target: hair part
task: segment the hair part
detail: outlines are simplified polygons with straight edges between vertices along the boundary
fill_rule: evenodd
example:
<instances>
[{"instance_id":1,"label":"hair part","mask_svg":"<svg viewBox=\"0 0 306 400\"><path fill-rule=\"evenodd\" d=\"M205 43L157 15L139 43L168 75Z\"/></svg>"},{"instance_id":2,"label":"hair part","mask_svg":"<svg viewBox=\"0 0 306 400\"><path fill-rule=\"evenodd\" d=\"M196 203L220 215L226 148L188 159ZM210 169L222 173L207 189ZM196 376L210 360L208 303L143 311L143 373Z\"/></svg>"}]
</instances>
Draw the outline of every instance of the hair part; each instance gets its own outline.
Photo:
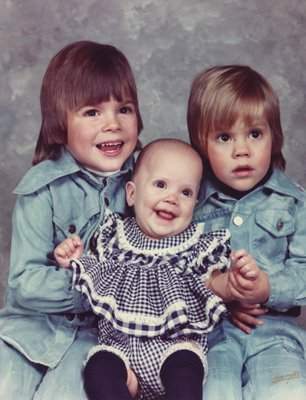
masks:
<instances>
[{"instance_id":1,"label":"hair part","mask_svg":"<svg viewBox=\"0 0 306 400\"><path fill-rule=\"evenodd\" d=\"M138 124L138 134L142 131L143 125L140 113L135 79L129 63L125 55L114 46L88 41L80 41L69 44L57 53L51 60L43 78L40 96L42 122L33 160L33 165L47 159L57 159L60 155L63 147L67 142L67 112L77 110L86 105L96 105L113 97L118 101L128 99L134 103Z\"/></svg>"},{"instance_id":2,"label":"hair part","mask_svg":"<svg viewBox=\"0 0 306 400\"><path fill-rule=\"evenodd\" d=\"M271 165L280 169L285 169L286 162L282 153L283 141L283 134L281 125L280 114L279 100L272 87L263 76L248 66L240 65L227 65L225 66L216 66L203 71L195 78L192 84L188 103L187 116L187 122L191 143L196 150L200 153L205 163L208 163L207 150L207 141L209 132L221 131L229 129L234 125L238 118L242 118L245 123L249 125L254 121L260 118L265 118L270 128L272 136L272 144Z\"/></svg>"}]
</instances>

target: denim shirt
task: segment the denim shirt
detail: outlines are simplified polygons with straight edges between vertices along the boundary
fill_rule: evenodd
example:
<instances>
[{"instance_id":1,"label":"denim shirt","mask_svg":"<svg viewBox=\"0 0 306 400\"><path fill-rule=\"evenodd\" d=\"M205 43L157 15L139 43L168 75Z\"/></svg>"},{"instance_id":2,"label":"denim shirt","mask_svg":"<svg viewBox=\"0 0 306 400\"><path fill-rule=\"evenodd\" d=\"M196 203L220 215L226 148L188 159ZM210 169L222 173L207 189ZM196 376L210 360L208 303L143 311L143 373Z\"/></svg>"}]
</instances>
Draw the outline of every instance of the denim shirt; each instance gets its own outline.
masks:
<instances>
[{"instance_id":1,"label":"denim shirt","mask_svg":"<svg viewBox=\"0 0 306 400\"><path fill-rule=\"evenodd\" d=\"M228 196L217 190L212 181L202 185L200 198L196 210L194 218L195 222L204 222L206 231L227 227L231 233L231 246L235 250L244 248L255 258L258 266L268 273L270 284L270 297L266 304L269 307L279 311L285 310L293 306L306 304L306 215L305 192L281 171L276 169L265 183L247 194L239 200Z\"/></svg>"},{"instance_id":2,"label":"denim shirt","mask_svg":"<svg viewBox=\"0 0 306 400\"><path fill-rule=\"evenodd\" d=\"M94 318L88 311L88 306L81 294L73 289L71 284L72 276L71 269L58 268L53 257L53 251L56 245L70 235L74 233L79 235L88 250L90 237L102 220L105 207L121 213L125 211L125 183L133 166L132 157L127 161L120 172L108 177L100 178L82 168L66 150L57 161L44 161L33 167L28 171L15 190L17 198L13 214L13 220L10 267L5 307L0 311L0 337L23 354L31 361L51 367L56 365L73 342L79 328L93 325Z\"/></svg>"}]
</instances>

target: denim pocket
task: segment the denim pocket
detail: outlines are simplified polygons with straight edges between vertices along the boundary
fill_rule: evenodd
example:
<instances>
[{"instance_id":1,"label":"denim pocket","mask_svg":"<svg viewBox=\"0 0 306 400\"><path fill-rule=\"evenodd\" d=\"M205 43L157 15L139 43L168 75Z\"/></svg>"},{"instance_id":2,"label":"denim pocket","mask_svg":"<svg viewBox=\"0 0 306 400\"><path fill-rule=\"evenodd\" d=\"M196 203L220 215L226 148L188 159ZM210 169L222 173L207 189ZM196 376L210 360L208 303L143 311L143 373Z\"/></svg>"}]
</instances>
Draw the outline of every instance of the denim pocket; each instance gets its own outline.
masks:
<instances>
[{"instance_id":1,"label":"denim pocket","mask_svg":"<svg viewBox=\"0 0 306 400\"><path fill-rule=\"evenodd\" d=\"M293 233L295 229L295 225L292 217L290 213L286 210L268 210L266 211L258 211L255 216L256 224L271 235L277 238L284 237L282 236L287 236Z\"/></svg>"},{"instance_id":2,"label":"denim pocket","mask_svg":"<svg viewBox=\"0 0 306 400\"><path fill-rule=\"evenodd\" d=\"M288 237L294 233L295 229L295 224L293 218L287 210L272 210L271 209L264 211L258 211L255 216L255 225L253 228L253 235L252 246L259 258L264 259L265 263L273 260L281 262L285 259L287 253L288 243Z\"/></svg>"}]
</instances>

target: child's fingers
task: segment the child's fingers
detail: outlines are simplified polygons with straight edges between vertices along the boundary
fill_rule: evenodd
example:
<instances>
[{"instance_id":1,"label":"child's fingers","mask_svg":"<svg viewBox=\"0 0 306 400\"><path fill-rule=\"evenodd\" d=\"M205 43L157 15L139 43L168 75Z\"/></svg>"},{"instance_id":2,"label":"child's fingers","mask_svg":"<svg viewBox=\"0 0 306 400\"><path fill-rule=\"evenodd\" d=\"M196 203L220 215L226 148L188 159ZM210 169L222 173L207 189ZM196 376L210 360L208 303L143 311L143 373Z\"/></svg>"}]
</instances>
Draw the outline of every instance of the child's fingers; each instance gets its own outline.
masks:
<instances>
[{"instance_id":1,"label":"child's fingers","mask_svg":"<svg viewBox=\"0 0 306 400\"><path fill-rule=\"evenodd\" d=\"M254 264L256 265L253 258L248 254L247 255L243 255L238 258L235 262L234 267L237 268L241 268L246 265L249 264Z\"/></svg>"},{"instance_id":2,"label":"child's fingers","mask_svg":"<svg viewBox=\"0 0 306 400\"><path fill-rule=\"evenodd\" d=\"M263 320L261 320L250 314L241 312L241 313L232 314L231 316L231 320L233 324L237 326L239 329L248 334L250 334L255 327L264 324Z\"/></svg>"},{"instance_id":3,"label":"child's fingers","mask_svg":"<svg viewBox=\"0 0 306 400\"><path fill-rule=\"evenodd\" d=\"M68 237L63 243L65 247L66 250L72 252L74 251L77 246L78 248L77 239L76 237Z\"/></svg>"},{"instance_id":4,"label":"child's fingers","mask_svg":"<svg viewBox=\"0 0 306 400\"><path fill-rule=\"evenodd\" d=\"M68 238L69 239L70 239L75 247L77 247L82 246L82 242L79 236L77 235L73 235Z\"/></svg>"},{"instance_id":5,"label":"child's fingers","mask_svg":"<svg viewBox=\"0 0 306 400\"><path fill-rule=\"evenodd\" d=\"M60 245L55 249L54 253L56 257L61 257L61 258L66 256L66 252L64 248Z\"/></svg>"},{"instance_id":6,"label":"child's fingers","mask_svg":"<svg viewBox=\"0 0 306 400\"><path fill-rule=\"evenodd\" d=\"M251 279L256 279L259 275L259 269L252 264L247 264L236 270L235 273L241 274L244 278Z\"/></svg>"},{"instance_id":7,"label":"child's fingers","mask_svg":"<svg viewBox=\"0 0 306 400\"><path fill-rule=\"evenodd\" d=\"M240 249L238 250L232 251L231 254L231 259L234 263L235 262L239 259L244 256L247 256L249 253L244 249Z\"/></svg>"},{"instance_id":8,"label":"child's fingers","mask_svg":"<svg viewBox=\"0 0 306 400\"><path fill-rule=\"evenodd\" d=\"M229 274L229 282L234 289L241 294L245 293L244 292L244 291L253 290L254 286L254 280L245 278L242 274L238 273L235 270L230 273Z\"/></svg>"}]
</instances>

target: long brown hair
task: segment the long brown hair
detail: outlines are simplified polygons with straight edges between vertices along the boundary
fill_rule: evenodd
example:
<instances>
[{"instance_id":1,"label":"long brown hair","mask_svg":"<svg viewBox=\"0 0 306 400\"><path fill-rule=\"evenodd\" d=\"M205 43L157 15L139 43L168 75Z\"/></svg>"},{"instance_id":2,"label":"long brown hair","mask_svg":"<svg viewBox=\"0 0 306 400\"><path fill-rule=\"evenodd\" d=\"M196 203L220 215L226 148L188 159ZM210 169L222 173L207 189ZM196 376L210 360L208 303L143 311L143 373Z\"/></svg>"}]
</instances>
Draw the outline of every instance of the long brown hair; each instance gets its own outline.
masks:
<instances>
[{"instance_id":1,"label":"long brown hair","mask_svg":"<svg viewBox=\"0 0 306 400\"><path fill-rule=\"evenodd\" d=\"M56 159L60 156L62 147L67 141L67 111L72 111L87 105L95 105L109 100L112 95L117 101L122 101L125 97L129 97L135 106L138 124L138 134L142 130L143 126L139 108L135 79L129 63L123 53L113 46L89 41L80 41L69 44L57 53L51 60L43 78L40 96L42 123L33 159L33 165L47 159Z\"/></svg>"},{"instance_id":2,"label":"long brown hair","mask_svg":"<svg viewBox=\"0 0 306 400\"><path fill-rule=\"evenodd\" d=\"M272 146L271 165L284 170L286 162L282 153L283 137L280 116L279 100L272 87L263 76L248 66L240 65L226 65L224 66L215 66L200 73L194 80L192 84L188 103L187 120L188 128L191 142L194 147L201 155L203 160L207 162L207 138L209 132L226 130L231 128L238 118L242 118L246 123L250 123L259 116L263 116L269 125L272 135Z\"/></svg>"}]
</instances>

